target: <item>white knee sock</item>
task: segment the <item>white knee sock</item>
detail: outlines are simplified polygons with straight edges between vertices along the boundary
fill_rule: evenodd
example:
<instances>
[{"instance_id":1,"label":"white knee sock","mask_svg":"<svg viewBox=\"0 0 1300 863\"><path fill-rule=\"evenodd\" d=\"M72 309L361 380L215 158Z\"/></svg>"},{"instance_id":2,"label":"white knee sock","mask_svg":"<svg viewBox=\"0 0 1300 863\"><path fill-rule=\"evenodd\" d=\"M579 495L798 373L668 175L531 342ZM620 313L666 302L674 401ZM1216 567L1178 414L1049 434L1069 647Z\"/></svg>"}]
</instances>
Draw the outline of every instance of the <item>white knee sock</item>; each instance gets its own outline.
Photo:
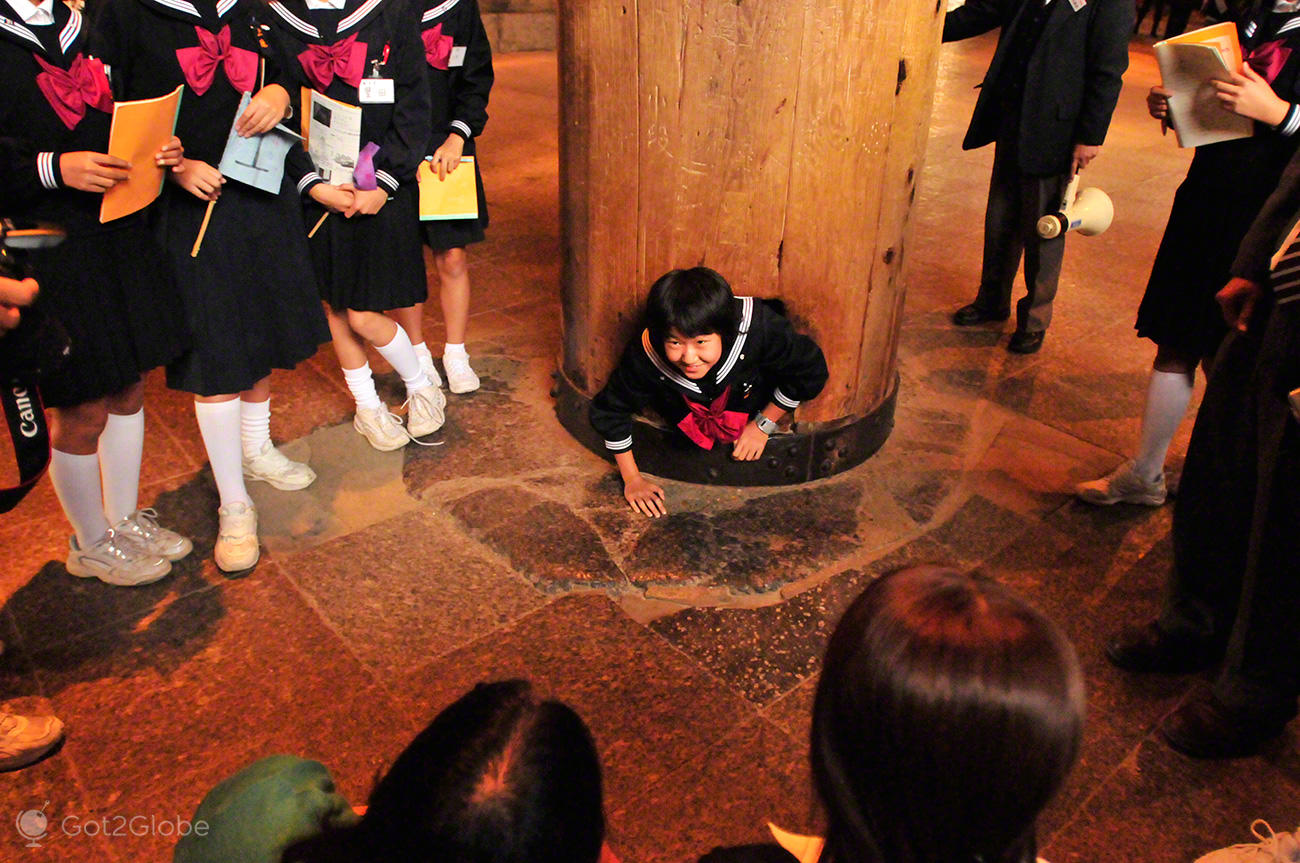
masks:
<instances>
[{"instance_id":1,"label":"white knee sock","mask_svg":"<svg viewBox=\"0 0 1300 863\"><path fill-rule=\"evenodd\" d=\"M261 402L239 401L242 450L245 458L253 458L261 454L264 444L270 440L269 428L270 424L270 399Z\"/></svg>"},{"instance_id":2,"label":"white knee sock","mask_svg":"<svg viewBox=\"0 0 1300 863\"><path fill-rule=\"evenodd\" d=\"M1185 414L1194 389L1193 376L1179 372L1165 372L1153 370L1150 377L1138 451L1135 461L1138 474L1147 479L1153 479L1162 473L1168 448L1177 429Z\"/></svg>"},{"instance_id":3,"label":"white knee sock","mask_svg":"<svg viewBox=\"0 0 1300 863\"><path fill-rule=\"evenodd\" d=\"M419 364L419 358L406 332L401 326L397 326L393 339L386 345L376 345L376 350L392 365L404 382L408 394L432 385Z\"/></svg>"},{"instance_id":4,"label":"white knee sock","mask_svg":"<svg viewBox=\"0 0 1300 863\"><path fill-rule=\"evenodd\" d=\"M253 504L245 488L242 466L240 435L241 402L237 399L220 402L195 402L195 414L209 459L222 507L236 503Z\"/></svg>"},{"instance_id":5,"label":"white knee sock","mask_svg":"<svg viewBox=\"0 0 1300 863\"><path fill-rule=\"evenodd\" d=\"M102 481L103 513L111 524L115 524L133 513L138 507L139 482L144 436L144 414L142 409L131 415L108 414L106 425L98 441L99 467Z\"/></svg>"},{"instance_id":6,"label":"white knee sock","mask_svg":"<svg viewBox=\"0 0 1300 863\"><path fill-rule=\"evenodd\" d=\"M62 508L76 535L79 546L84 549L99 541L109 527L103 509L103 501L101 496L100 463L97 455L83 455L67 453L54 449L52 453L49 475Z\"/></svg>"},{"instance_id":7,"label":"white knee sock","mask_svg":"<svg viewBox=\"0 0 1300 863\"><path fill-rule=\"evenodd\" d=\"M346 384L359 408L364 408L373 410L380 408L382 404L377 394L370 366L367 363L356 369L342 369Z\"/></svg>"},{"instance_id":8,"label":"white knee sock","mask_svg":"<svg viewBox=\"0 0 1300 863\"><path fill-rule=\"evenodd\" d=\"M458 344L447 343L444 347L444 358L450 357L461 358L468 358L464 343L456 343Z\"/></svg>"},{"instance_id":9,"label":"white knee sock","mask_svg":"<svg viewBox=\"0 0 1300 863\"><path fill-rule=\"evenodd\" d=\"M412 346L416 352L418 359L432 362L432 355L425 342L421 342Z\"/></svg>"}]
</instances>

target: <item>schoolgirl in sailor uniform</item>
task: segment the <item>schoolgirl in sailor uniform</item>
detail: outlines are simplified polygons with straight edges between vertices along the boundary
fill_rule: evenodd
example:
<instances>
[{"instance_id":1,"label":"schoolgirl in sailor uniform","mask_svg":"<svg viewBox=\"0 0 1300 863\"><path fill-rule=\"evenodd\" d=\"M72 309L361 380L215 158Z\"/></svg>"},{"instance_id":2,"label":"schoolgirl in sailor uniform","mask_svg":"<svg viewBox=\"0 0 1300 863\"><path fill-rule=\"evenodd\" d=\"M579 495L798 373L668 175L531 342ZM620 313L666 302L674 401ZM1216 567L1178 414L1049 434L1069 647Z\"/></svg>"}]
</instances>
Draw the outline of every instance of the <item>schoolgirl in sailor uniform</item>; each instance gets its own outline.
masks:
<instances>
[{"instance_id":1,"label":"schoolgirl in sailor uniform","mask_svg":"<svg viewBox=\"0 0 1300 863\"><path fill-rule=\"evenodd\" d=\"M301 153L293 178L300 192L311 199L306 206L309 225L328 213L310 244L322 296L328 304L328 319L336 353L358 408L353 426L377 449L393 450L442 426L445 396L427 377L406 331L381 313L417 304L428 295L418 224L418 194L415 178L428 135L429 98L423 54L417 35L418 9L410 0L271 0L268 17L272 25L271 41L282 68L292 71L296 83L362 109L361 144L378 146L367 166L361 156L354 184L330 185ZM402 377L407 389L408 424L405 430L377 397L362 339L371 343Z\"/></svg>"},{"instance_id":2,"label":"schoolgirl in sailor uniform","mask_svg":"<svg viewBox=\"0 0 1300 863\"><path fill-rule=\"evenodd\" d=\"M604 388L592 400L589 419L617 463L625 485L625 495L633 509L654 517L664 514L662 488L642 479L632 454L634 414L648 406L702 449L734 442L734 457L741 460L757 460L781 417L820 393L829 375L824 355L812 338L795 332L790 320L762 299L733 296L724 278L706 267L672 271L655 282L647 304L648 326L629 343Z\"/></svg>"},{"instance_id":3,"label":"schoolgirl in sailor uniform","mask_svg":"<svg viewBox=\"0 0 1300 863\"><path fill-rule=\"evenodd\" d=\"M246 135L264 134L287 115L290 86L273 63L264 69L253 0L109 0L99 14L92 49L112 70L116 91L126 99L153 98L185 84L176 131L187 148L182 172L175 173L152 217L186 306L193 343L191 349L168 366L168 386L195 394L195 411L220 496L220 525L214 555L222 571L242 571L258 561L255 509L245 487L245 475L287 490L304 488L316 478L309 466L290 461L273 446L269 435L271 369L291 369L330 337L316 288L296 186L286 178L279 196L221 177L218 167L244 92L255 94L239 126ZM211 214L198 256L191 254L211 201Z\"/></svg>"},{"instance_id":4,"label":"schoolgirl in sailor uniform","mask_svg":"<svg viewBox=\"0 0 1300 863\"><path fill-rule=\"evenodd\" d=\"M100 225L98 217L103 191L126 177L126 162L106 155L114 99L103 65L85 54L86 35L80 14L56 0L33 4L24 0L0 1L0 78L6 90L0 105L0 158L7 162L0 174L10 179L0 204L3 215L54 222L66 229L68 238L56 249L34 253L31 259L41 290L39 303L68 330L71 351L63 365L40 381L44 399L51 412L51 481L76 535L69 540L68 572L121 585L143 584L162 578L191 548L190 541L158 526L151 510L138 510L138 486L144 434L142 373L176 358L189 346L184 313L161 252L139 214ZM176 139L155 157L159 165L176 166L183 152Z\"/></svg>"},{"instance_id":5,"label":"schoolgirl in sailor uniform","mask_svg":"<svg viewBox=\"0 0 1300 863\"><path fill-rule=\"evenodd\" d=\"M432 132L429 144L431 170L441 177L459 168L461 156L475 156L475 142L488 120L487 105L494 78L491 49L476 0L424 0L421 35L428 71L432 111ZM465 246L482 241L488 222L487 203L477 157L473 166L477 192L478 218L454 220L433 220L421 222L425 242L430 246L440 283L440 298L446 332L443 360L451 393L466 393L477 389L481 383L469 363L464 345L470 308L470 287ZM395 318L408 330L430 378L438 382L437 372L422 336L423 304L399 311Z\"/></svg>"},{"instance_id":6,"label":"schoolgirl in sailor uniform","mask_svg":"<svg viewBox=\"0 0 1300 863\"><path fill-rule=\"evenodd\" d=\"M1078 485L1077 494L1085 501L1101 505L1119 502L1159 505L1166 499L1164 464L1168 448L1192 397L1196 366L1213 358L1227 330L1214 294L1226 284L1238 245L1269 194L1276 188L1283 169L1300 143L1300 0L1266 0L1237 25L1246 66L1238 84L1220 86L1228 92L1223 107L1256 120L1253 136L1197 147L1185 180L1178 188L1136 320L1137 335L1158 345L1149 381L1137 456L1106 477ZM1168 117L1167 91L1154 87L1147 99L1152 115L1163 120Z\"/></svg>"}]
</instances>

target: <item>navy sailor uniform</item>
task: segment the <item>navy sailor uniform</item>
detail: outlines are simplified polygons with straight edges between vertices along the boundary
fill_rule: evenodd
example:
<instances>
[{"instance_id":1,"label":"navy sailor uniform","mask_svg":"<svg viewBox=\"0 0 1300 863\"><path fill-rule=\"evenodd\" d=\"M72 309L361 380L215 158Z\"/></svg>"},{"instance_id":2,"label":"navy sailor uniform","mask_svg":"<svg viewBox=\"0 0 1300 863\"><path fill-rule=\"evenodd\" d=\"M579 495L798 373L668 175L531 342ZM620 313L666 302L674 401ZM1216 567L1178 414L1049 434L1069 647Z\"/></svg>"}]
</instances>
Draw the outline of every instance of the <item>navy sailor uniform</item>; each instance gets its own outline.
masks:
<instances>
[{"instance_id":1,"label":"navy sailor uniform","mask_svg":"<svg viewBox=\"0 0 1300 863\"><path fill-rule=\"evenodd\" d=\"M1214 295L1229 278L1229 269L1239 244L1300 142L1300 13L1264 11L1238 26L1244 56L1280 97L1292 103L1288 114L1276 128L1257 122L1252 137L1197 147L1185 180L1177 190L1135 323L1139 336L1194 357L1213 357L1227 331Z\"/></svg>"},{"instance_id":2,"label":"navy sailor uniform","mask_svg":"<svg viewBox=\"0 0 1300 863\"><path fill-rule=\"evenodd\" d=\"M488 224L488 210L476 148L476 138L481 135L488 119L487 106L494 79L491 49L476 0L425 0L421 23L430 92L432 124L428 152L430 156L451 133L464 138L464 156L474 156L478 204L478 219L432 220L422 223L425 242L435 250L457 248L482 241Z\"/></svg>"},{"instance_id":3,"label":"navy sailor uniform","mask_svg":"<svg viewBox=\"0 0 1300 863\"><path fill-rule=\"evenodd\" d=\"M279 196L231 180L221 189L198 257L190 255L208 204L174 183L167 183L161 203L150 216L160 241L165 247L183 299L194 341L192 349L168 367L168 385L206 397L247 391L275 368L289 369L310 356L330 335L319 300L295 182L286 175ZM92 48L110 66L123 98L140 99L161 96L186 83L176 130L188 157L218 166L244 90L255 92L259 39L253 0L110 0L100 13ZM245 51L246 67L236 74L228 65L209 59L210 77L189 81L179 58L199 49L202 40L229 53ZM271 63L266 70L265 83L281 83L293 96L299 90Z\"/></svg>"},{"instance_id":4,"label":"navy sailor uniform","mask_svg":"<svg viewBox=\"0 0 1300 863\"><path fill-rule=\"evenodd\" d=\"M618 366L591 403L590 420L612 455L632 449L633 414L649 406L668 424L680 429L699 445L712 448L701 441L696 420L710 410L742 415L746 422L773 401L790 412L822 391L829 374L822 351L810 337L797 333L788 319L762 301L752 297L737 297L739 328L734 337L725 340L719 361L701 381L689 380L667 361L647 329L629 343Z\"/></svg>"},{"instance_id":5,"label":"navy sailor uniform","mask_svg":"<svg viewBox=\"0 0 1300 863\"><path fill-rule=\"evenodd\" d=\"M49 221L63 226L69 235L60 247L33 253L30 259L41 287L39 303L67 329L72 348L66 363L40 381L46 405L65 408L115 394L138 381L142 373L175 359L189 344L181 302L171 282L164 257L139 213L101 225L98 218L102 195L68 188L60 172L60 156L70 152L107 150L113 98L101 63L85 55L86 34L81 16L61 2L53 3L54 23L28 26L7 3L0 0L0 75L6 96L0 103L0 175L5 183L0 202L0 216Z\"/></svg>"},{"instance_id":6,"label":"navy sailor uniform","mask_svg":"<svg viewBox=\"0 0 1300 863\"><path fill-rule=\"evenodd\" d=\"M310 243L321 295L336 310L384 311L410 306L427 299L427 287L419 225L416 171L425 154L430 122L426 65L418 30L419 7L410 0L348 0L338 9L309 9L304 0L271 0L267 17L272 26L271 42L281 68L291 74L294 86L317 89L329 98L362 107L361 144L374 143L380 148L374 159L376 185L389 194L389 200L376 216L335 217L327 218ZM376 71L395 82L393 104L360 104L359 88L336 73L322 90L307 72L301 57L313 49L340 47L349 40L364 47L364 76ZM304 199L308 224L314 224L326 210L306 197L311 187L324 181L304 151L292 153L293 178Z\"/></svg>"}]
</instances>

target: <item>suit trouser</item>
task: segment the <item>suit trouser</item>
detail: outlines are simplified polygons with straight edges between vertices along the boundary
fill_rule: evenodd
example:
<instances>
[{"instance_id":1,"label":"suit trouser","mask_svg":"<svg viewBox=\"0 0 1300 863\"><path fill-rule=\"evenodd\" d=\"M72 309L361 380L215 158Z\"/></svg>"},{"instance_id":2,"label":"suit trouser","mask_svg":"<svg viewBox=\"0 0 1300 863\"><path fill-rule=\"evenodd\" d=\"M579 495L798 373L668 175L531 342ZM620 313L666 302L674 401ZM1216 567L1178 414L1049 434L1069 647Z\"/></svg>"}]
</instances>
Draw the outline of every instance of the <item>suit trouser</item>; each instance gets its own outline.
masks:
<instances>
[{"instance_id":1,"label":"suit trouser","mask_svg":"<svg viewBox=\"0 0 1300 863\"><path fill-rule=\"evenodd\" d=\"M1067 180L1065 174L1042 177L1023 174L1019 166L1018 130L1012 126L996 142L985 220L983 259L980 286L975 302L981 308L1001 314L1009 311L1013 285L1023 252L1027 294L1017 304L1017 331L1042 332L1049 326L1063 258L1064 234L1050 240L1042 240L1037 236L1036 223L1042 215L1056 211Z\"/></svg>"},{"instance_id":2,"label":"suit trouser","mask_svg":"<svg viewBox=\"0 0 1300 863\"><path fill-rule=\"evenodd\" d=\"M1291 717L1300 688L1300 428L1291 413L1284 393L1294 385L1300 349L1300 303L1269 308L1256 310L1249 333L1231 333L1219 352L1196 420L1173 515L1174 566L1160 623L1162 629L1227 646L1224 665L1214 685L1214 696L1229 706Z\"/></svg>"}]
</instances>

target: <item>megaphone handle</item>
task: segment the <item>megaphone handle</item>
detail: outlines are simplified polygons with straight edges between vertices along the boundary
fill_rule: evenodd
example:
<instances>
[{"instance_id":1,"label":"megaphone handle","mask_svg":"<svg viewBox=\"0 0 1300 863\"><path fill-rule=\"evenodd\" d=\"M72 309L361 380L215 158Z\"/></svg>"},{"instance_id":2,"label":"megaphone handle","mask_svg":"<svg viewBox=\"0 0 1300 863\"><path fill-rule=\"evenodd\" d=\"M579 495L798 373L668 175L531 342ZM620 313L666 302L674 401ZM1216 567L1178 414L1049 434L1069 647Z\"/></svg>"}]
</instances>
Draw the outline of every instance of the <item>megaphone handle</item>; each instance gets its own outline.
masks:
<instances>
[{"instance_id":1,"label":"megaphone handle","mask_svg":"<svg viewBox=\"0 0 1300 863\"><path fill-rule=\"evenodd\" d=\"M1072 177L1064 191L1059 209L1060 212L1066 212L1075 199L1080 180L1080 174L1076 173Z\"/></svg>"}]
</instances>

